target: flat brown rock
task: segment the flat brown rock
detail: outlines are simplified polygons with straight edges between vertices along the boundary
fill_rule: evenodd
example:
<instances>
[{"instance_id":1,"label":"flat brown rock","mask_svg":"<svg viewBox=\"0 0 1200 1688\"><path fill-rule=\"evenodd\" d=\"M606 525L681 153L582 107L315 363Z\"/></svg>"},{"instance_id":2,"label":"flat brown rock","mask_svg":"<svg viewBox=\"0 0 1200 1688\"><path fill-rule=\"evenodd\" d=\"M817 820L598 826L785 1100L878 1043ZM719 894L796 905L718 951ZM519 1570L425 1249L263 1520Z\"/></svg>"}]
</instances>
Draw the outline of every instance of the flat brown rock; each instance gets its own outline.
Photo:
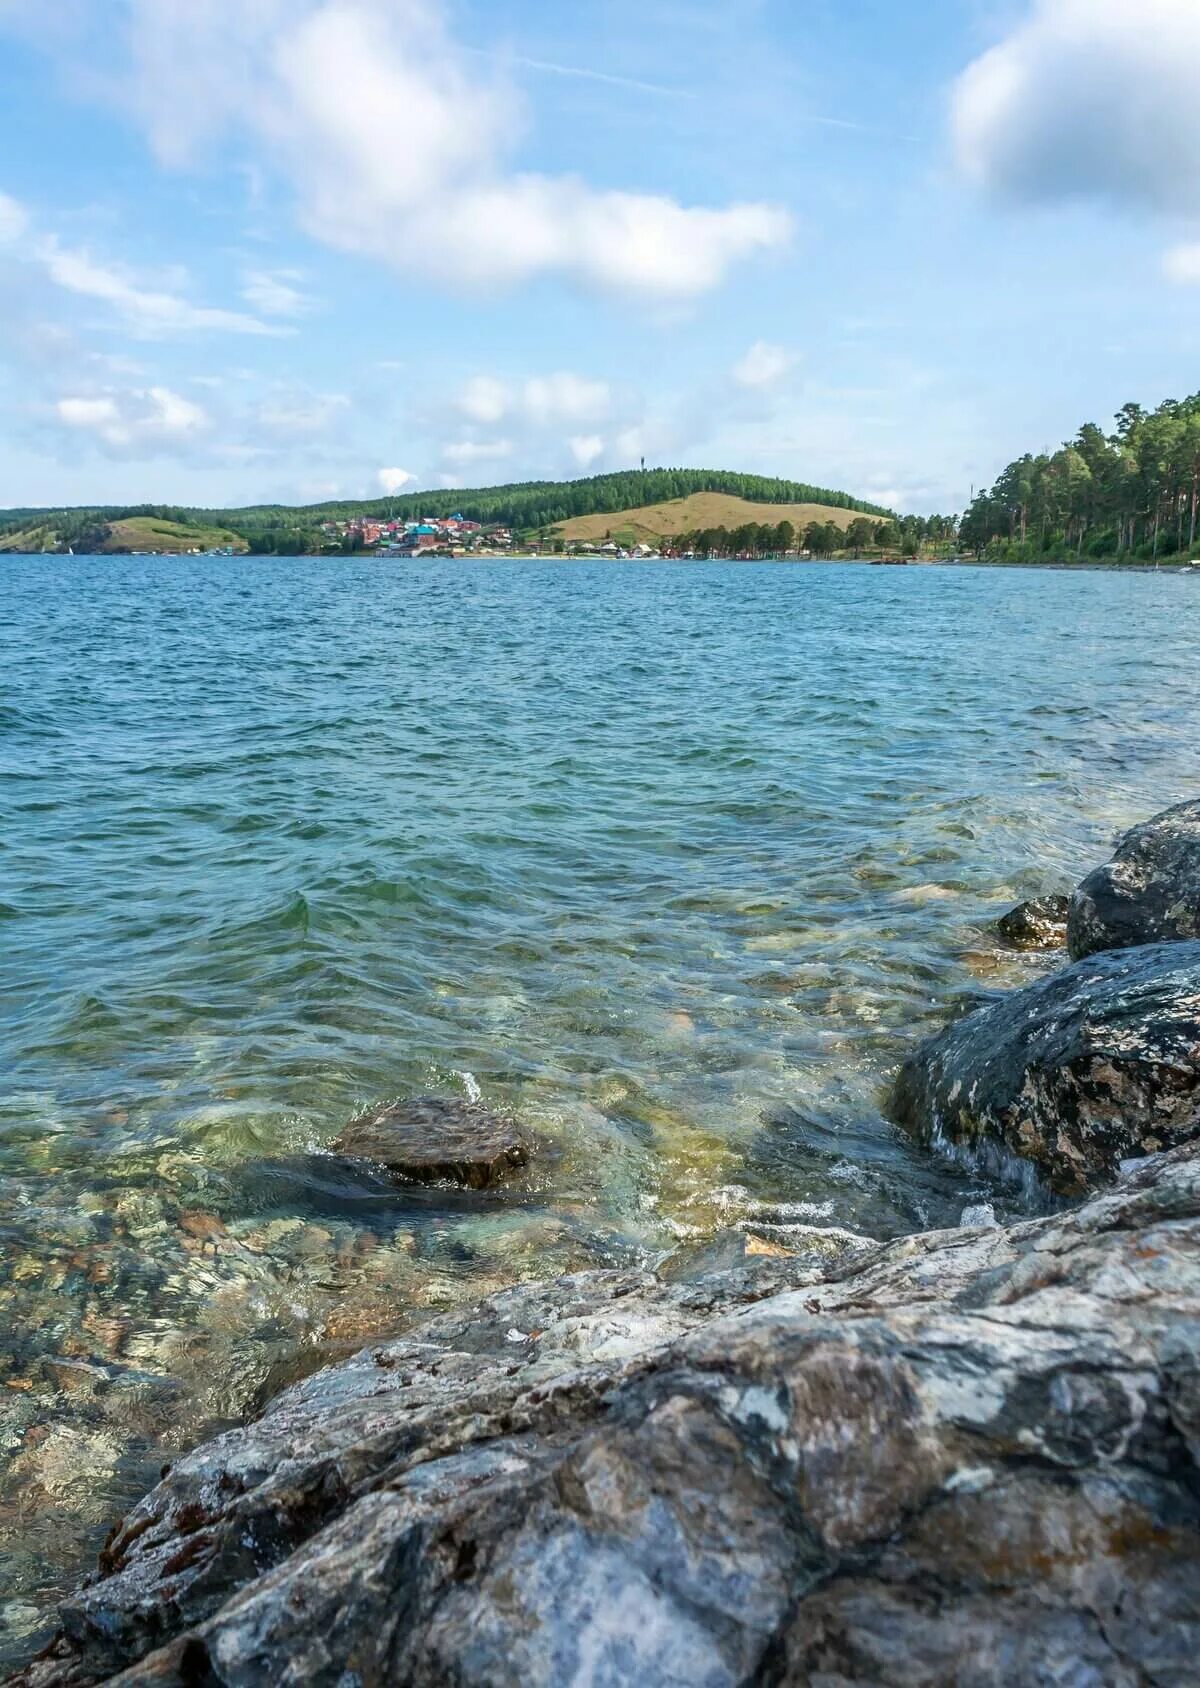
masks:
<instances>
[{"instance_id":1,"label":"flat brown rock","mask_svg":"<svg viewBox=\"0 0 1200 1688\"><path fill-rule=\"evenodd\" d=\"M471 1188L483 1189L529 1161L529 1146L514 1118L493 1112L478 1103L451 1098L423 1097L383 1106L352 1120L332 1146L338 1153L376 1161L398 1176L424 1183L447 1179Z\"/></svg>"}]
</instances>

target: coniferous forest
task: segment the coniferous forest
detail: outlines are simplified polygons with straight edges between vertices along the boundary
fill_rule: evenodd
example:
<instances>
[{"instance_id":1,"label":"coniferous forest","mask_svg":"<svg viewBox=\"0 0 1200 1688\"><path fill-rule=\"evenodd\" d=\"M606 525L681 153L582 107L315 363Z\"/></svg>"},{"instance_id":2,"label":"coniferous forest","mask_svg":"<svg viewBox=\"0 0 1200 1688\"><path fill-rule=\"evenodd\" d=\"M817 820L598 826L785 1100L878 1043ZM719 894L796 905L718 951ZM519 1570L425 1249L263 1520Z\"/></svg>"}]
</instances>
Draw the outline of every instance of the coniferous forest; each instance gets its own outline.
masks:
<instances>
[{"instance_id":1,"label":"coniferous forest","mask_svg":"<svg viewBox=\"0 0 1200 1688\"><path fill-rule=\"evenodd\" d=\"M1200 393L1183 400L1166 400L1151 412L1132 402L1120 410L1111 433L1090 422L1054 454L1024 455L1006 468L992 488L977 497L960 523L960 547L998 561L1094 559L1144 561L1191 555L1200 540Z\"/></svg>"}]
</instances>

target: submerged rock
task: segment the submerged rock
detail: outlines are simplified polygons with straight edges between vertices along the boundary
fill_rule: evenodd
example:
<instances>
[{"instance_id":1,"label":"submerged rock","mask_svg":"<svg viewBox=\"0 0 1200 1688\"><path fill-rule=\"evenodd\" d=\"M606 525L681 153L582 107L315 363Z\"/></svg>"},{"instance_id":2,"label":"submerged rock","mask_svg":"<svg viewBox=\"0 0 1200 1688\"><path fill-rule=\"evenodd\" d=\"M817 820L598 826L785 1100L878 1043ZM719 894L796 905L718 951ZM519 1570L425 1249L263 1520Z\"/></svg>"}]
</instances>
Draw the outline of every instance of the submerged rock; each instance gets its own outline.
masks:
<instances>
[{"instance_id":1,"label":"submerged rock","mask_svg":"<svg viewBox=\"0 0 1200 1688\"><path fill-rule=\"evenodd\" d=\"M529 1146L516 1121L472 1101L450 1098L425 1097L387 1105L360 1116L348 1125L332 1147L339 1153L380 1163L395 1175L419 1182L448 1180L474 1188L485 1188L529 1161Z\"/></svg>"},{"instance_id":2,"label":"submerged rock","mask_svg":"<svg viewBox=\"0 0 1200 1688\"><path fill-rule=\"evenodd\" d=\"M1179 1683L1193 1679L1200 1632L1200 1158L1186 1149L1148 1161L1081 1210L1011 1227L925 1234L819 1270L773 1259L680 1285L637 1272L602 1272L509 1290L299 1383L251 1423L183 1458L113 1534L96 1581L66 1605L60 1638L20 1679L31 1688L67 1688L116 1676L126 1685L379 1684L727 1688L744 1683L872 1684Z\"/></svg>"},{"instance_id":3,"label":"submerged rock","mask_svg":"<svg viewBox=\"0 0 1200 1688\"><path fill-rule=\"evenodd\" d=\"M1200 941L1098 954L970 1014L923 1044L902 1068L893 1097L894 1117L924 1138L987 1149L1001 1147L1030 1162L1057 1193L1075 1196L1114 1178L1123 1159L1142 1156L1200 1136Z\"/></svg>"},{"instance_id":4,"label":"submerged rock","mask_svg":"<svg viewBox=\"0 0 1200 1688\"><path fill-rule=\"evenodd\" d=\"M1064 895L1052 895L1022 903L996 921L996 932L1004 944L1013 949L1023 951L1059 949L1065 947L1067 940L1067 927L1070 899Z\"/></svg>"},{"instance_id":5,"label":"submerged rock","mask_svg":"<svg viewBox=\"0 0 1200 1688\"><path fill-rule=\"evenodd\" d=\"M1099 951L1170 941L1200 938L1200 800L1174 807L1127 833L1112 860L1085 879L1072 898L1069 917L1068 940L1071 956L1078 959Z\"/></svg>"}]
</instances>

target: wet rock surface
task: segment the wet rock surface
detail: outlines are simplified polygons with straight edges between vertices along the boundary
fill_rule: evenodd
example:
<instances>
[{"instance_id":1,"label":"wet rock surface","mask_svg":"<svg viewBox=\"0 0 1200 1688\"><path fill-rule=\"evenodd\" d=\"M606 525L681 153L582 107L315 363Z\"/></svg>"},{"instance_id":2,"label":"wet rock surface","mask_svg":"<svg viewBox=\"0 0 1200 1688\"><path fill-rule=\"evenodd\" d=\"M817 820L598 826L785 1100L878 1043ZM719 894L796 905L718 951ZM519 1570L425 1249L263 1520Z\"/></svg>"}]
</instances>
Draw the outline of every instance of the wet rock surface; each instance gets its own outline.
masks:
<instances>
[{"instance_id":1,"label":"wet rock surface","mask_svg":"<svg viewBox=\"0 0 1200 1688\"><path fill-rule=\"evenodd\" d=\"M1200 1135L1200 943L1178 943L1096 955L973 1012L923 1044L903 1066L891 1100L895 1118L926 1140L966 1146L987 1155L1006 1152L1027 1162L1058 1195L1076 1196L1113 1179L1122 1161L1155 1152Z\"/></svg>"},{"instance_id":2,"label":"wet rock surface","mask_svg":"<svg viewBox=\"0 0 1200 1688\"><path fill-rule=\"evenodd\" d=\"M741 1683L1180 1683L1193 1679L1200 1621L1200 1159L1183 1148L1143 1163L1079 1211L1000 1228L931 1233L822 1264L768 1258L682 1284L639 1272L599 1272L506 1291L310 1378L278 1398L261 1418L184 1458L113 1534L96 1581L67 1605L58 1642L19 1679L31 1688L117 1679L126 1684L390 1683L731 1685Z\"/></svg>"},{"instance_id":3,"label":"wet rock surface","mask_svg":"<svg viewBox=\"0 0 1200 1688\"><path fill-rule=\"evenodd\" d=\"M1065 948L1067 940L1067 924L1071 898L1064 895L1052 895L1024 902L1001 917L995 924L996 933L1007 947L1021 951L1052 950Z\"/></svg>"},{"instance_id":4,"label":"wet rock surface","mask_svg":"<svg viewBox=\"0 0 1200 1688\"><path fill-rule=\"evenodd\" d=\"M352 1121L333 1144L334 1152L379 1163L397 1177L422 1183L445 1180L476 1189L486 1188L528 1163L530 1146L514 1119L473 1102L455 1098L423 1097L382 1106Z\"/></svg>"},{"instance_id":5,"label":"wet rock surface","mask_svg":"<svg viewBox=\"0 0 1200 1688\"><path fill-rule=\"evenodd\" d=\"M1200 939L1200 801L1191 801L1164 812L1126 834L1113 859L1086 878L1071 899L1068 933L1070 953L1076 960L1099 951L1177 940Z\"/></svg>"}]
</instances>

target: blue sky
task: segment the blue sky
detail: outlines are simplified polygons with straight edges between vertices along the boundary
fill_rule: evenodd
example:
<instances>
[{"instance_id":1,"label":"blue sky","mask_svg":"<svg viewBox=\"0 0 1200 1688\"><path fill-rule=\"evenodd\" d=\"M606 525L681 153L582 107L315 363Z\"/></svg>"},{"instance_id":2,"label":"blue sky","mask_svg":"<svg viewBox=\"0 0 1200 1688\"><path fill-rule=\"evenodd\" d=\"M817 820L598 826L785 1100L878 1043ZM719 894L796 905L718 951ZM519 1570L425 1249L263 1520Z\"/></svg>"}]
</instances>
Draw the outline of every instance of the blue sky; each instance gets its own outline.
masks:
<instances>
[{"instance_id":1,"label":"blue sky","mask_svg":"<svg viewBox=\"0 0 1200 1688\"><path fill-rule=\"evenodd\" d=\"M790 475L918 511L957 510L1018 451L1052 445L1132 398L1150 403L1200 387L1200 6L1189 0L582 0L57 0L0 0L0 88L8 143L0 167L0 504L166 501L220 505L597 472L646 459Z\"/></svg>"}]
</instances>

